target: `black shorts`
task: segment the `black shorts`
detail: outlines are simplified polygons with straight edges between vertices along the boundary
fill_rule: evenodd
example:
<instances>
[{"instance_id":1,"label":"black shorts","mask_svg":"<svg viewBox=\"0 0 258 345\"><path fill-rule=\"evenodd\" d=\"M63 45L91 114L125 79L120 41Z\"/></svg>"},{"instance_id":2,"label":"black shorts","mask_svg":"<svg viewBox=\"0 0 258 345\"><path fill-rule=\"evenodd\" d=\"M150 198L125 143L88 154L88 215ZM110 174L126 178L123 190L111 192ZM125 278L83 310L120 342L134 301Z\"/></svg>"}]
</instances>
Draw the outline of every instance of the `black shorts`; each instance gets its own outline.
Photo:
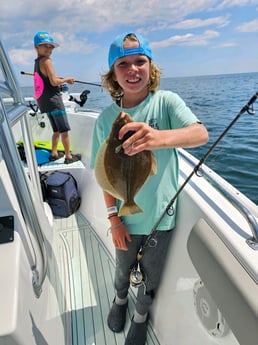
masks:
<instances>
[{"instance_id":1,"label":"black shorts","mask_svg":"<svg viewBox=\"0 0 258 345\"><path fill-rule=\"evenodd\" d=\"M67 114L65 110L55 110L57 111L47 112L47 115L50 121L53 132L60 132L60 133L69 131L71 129L68 121Z\"/></svg>"}]
</instances>

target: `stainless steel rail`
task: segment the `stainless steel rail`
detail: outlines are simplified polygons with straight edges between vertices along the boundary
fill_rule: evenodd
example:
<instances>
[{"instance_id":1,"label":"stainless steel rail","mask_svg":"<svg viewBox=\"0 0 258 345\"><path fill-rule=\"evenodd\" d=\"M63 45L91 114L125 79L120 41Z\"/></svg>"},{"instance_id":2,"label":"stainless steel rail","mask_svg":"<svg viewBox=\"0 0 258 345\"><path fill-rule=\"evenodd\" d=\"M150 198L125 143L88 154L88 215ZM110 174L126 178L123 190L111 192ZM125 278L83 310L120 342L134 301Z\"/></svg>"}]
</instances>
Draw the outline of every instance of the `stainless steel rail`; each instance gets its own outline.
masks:
<instances>
[{"instance_id":1,"label":"stainless steel rail","mask_svg":"<svg viewBox=\"0 0 258 345\"><path fill-rule=\"evenodd\" d=\"M241 213L246 219L250 226L250 228L252 232L253 237L246 240L247 244L254 250L258 250L258 224L255 216L239 199L227 190L214 178L203 169L201 173L217 190L227 198L227 200L231 202ZM187 162L191 164L193 168L196 166L196 162L185 152L183 150L179 150L179 153Z\"/></svg>"},{"instance_id":2,"label":"stainless steel rail","mask_svg":"<svg viewBox=\"0 0 258 345\"><path fill-rule=\"evenodd\" d=\"M33 196L30 190L22 163L17 150L15 141L12 132L12 126L19 121L23 130L32 143L31 134L28 131L27 116L28 110L25 104L12 67L1 42L0 43L0 67L4 80L1 80L1 73L0 76L0 146L3 157L12 181L22 215L27 228L28 234L34 234L39 251L34 250L33 256L30 252L27 256L34 257L34 263L31 262L33 288L36 296L39 297L41 293L43 283L47 273L47 257L45 243L42 226L39 219L37 211L35 208ZM9 97L13 100L10 105L6 106L2 100L2 97ZM34 177L38 174L37 169L32 173ZM40 255L35 254L39 252Z\"/></svg>"}]
</instances>

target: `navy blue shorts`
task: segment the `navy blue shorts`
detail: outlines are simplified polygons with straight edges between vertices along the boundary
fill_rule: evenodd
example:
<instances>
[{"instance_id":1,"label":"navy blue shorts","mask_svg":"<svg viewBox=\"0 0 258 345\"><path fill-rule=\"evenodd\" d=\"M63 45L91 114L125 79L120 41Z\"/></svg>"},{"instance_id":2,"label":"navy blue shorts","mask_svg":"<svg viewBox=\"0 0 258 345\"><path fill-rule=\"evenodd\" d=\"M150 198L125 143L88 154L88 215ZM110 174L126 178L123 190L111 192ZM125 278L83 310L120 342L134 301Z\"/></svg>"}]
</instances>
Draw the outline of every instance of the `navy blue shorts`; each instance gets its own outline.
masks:
<instances>
[{"instance_id":1,"label":"navy blue shorts","mask_svg":"<svg viewBox=\"0 0 258 345\"><path fill-rule=\"evenodd\" d=\"M55 110L57 111L47 112L47 115L50 121L53 132L60 132L60 133L69 131L71 129L68 120L66 110Z\"/></svg>"}]
</instances>

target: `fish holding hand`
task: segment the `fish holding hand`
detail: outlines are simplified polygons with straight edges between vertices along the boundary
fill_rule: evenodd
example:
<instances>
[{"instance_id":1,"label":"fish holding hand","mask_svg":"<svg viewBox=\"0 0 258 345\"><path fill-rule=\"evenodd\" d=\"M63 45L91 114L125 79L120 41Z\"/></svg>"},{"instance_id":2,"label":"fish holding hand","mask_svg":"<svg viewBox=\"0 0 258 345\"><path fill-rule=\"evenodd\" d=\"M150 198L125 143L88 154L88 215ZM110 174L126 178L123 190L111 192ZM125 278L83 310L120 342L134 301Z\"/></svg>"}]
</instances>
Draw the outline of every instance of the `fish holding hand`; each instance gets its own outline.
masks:
<instances>
[{"instance_id":1,"label":"fish holding hand","mask_svg":"<svg viewBox=\"0 0 258 345\"><path fill-rule=\"evenodd\" d=\"M122 200L123 202L118 214L119 216L130 215L144 211L135 203L134 198L137 193L150 176L156 174L157 169L155 156L151 151L145 150L130 156L125 154L122 147L122 143L135 133L133 132L128 132L120 141L119 136L119 131L125 124L133 121L129 114L122 112L121 111L113 123L110 135L100 148L97 155L95 165L95 173L96 179L101 188L116 198Z\"/></svg>"}]
</instances>

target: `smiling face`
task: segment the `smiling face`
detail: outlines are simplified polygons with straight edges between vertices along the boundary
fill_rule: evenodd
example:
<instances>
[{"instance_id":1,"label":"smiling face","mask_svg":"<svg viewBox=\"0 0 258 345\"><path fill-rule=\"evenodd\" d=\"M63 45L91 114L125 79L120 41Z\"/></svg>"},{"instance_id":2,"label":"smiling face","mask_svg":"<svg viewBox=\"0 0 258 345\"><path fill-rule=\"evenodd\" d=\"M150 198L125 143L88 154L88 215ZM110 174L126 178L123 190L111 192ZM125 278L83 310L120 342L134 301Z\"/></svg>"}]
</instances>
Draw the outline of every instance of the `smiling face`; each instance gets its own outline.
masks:
<instances>
[{"instance_id":1,"label":"smiling face","mask_svg":"<svg viewBox=\"0 0 258 345\"><path fill-rule=\"evenodd\" d=\"M144 99L148 94L148 85L150 77L150 61L148 57L144 55L136 54L121 57L115 62L114 67L114 80L117 81L123 90L124 94L124 100L133 95L135 97L139 100ZM138 41L133 41L126 39L123 45L124 49L139 47Z\"/></svg>"}]
</instances>

